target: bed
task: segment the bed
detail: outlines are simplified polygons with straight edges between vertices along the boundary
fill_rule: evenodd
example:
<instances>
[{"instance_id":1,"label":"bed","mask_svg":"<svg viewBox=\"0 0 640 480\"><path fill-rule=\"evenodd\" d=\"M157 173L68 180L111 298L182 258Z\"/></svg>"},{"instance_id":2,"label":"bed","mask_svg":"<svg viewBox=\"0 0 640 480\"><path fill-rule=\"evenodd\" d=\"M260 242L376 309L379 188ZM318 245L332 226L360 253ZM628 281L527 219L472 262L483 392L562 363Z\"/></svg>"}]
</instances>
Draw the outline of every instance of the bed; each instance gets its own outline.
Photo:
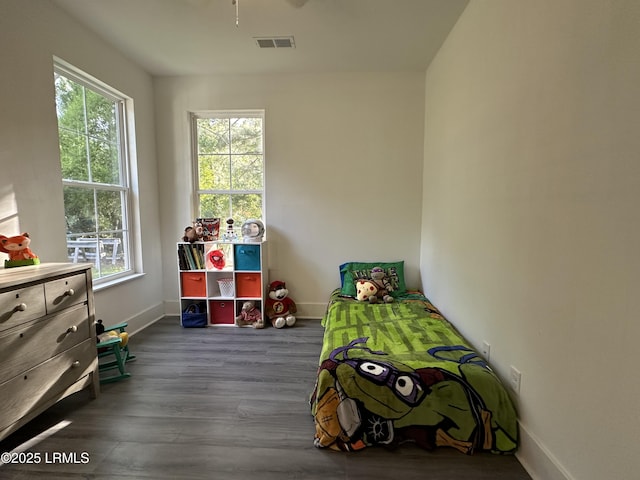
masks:
<instances>
[{"instance_id":1,"label":"bed","mask_svg":"<svg viewBox=\"0 0 640 480\"><path fill-rule=\"evenodd\" d=\"M340 267L342 286L331 293L326 313L321 322L325 329L316 382L310 401L316 431L314 443L317 447L343 451L354 451L377 445L394 446L408 441L429 450L439 447L451 447L468 455L480 450L498 453L514 453L519 443L516 412L508 392L488 365L422 293L407 290L403 283L402 262L384 265L388 277L392 279L391 292L394 302L372 304L357 299L352 285L370 272L361 264L345 264Z\"/></svg>"}]
</instances>

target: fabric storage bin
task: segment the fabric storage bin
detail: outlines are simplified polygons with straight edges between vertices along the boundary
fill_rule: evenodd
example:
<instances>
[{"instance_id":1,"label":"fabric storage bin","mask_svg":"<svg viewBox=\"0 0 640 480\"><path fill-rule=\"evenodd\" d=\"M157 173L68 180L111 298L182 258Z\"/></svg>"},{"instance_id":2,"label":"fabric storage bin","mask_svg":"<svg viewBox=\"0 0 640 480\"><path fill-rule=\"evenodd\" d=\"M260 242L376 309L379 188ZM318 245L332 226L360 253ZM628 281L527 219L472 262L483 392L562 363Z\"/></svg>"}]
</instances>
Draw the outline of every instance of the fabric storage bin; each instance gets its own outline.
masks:
<instances>
[{"instance_id":1,"label":"fabric storage bin","mask_svg":"<svg viewBox=\"0 0 640 480\"><path fill-rule=\"evenodd\" d=\"M260 245L255 245L237 244L235 247L235 270L260 271Z\"/></svg>"},{"instance_id":2,"label":"fabric storage bin","mask_svg":"<svg viewBox=\"0 0 640 480\"><path fill-rule=\"evenodd\" d=\"M206 297L206 283L205 274L202 272L181 272L181 297Z\"/></svg>"},{"instance_id":3,"label":"fabric storage bin","mask_svg":"<svg viewBox=\"0 0 640 480\"><path fill-rule=\"evenodd\" d=\"M221 278L217 280L220 291L220 296L225 297L234 297L234 282L233 278Z\"/></svg>"},{"instance_id":4,"label":"fabric storage bin","mask_svg":"<svg viewBox=\"0 0 640 480\"><path fill-rule=\"evenodd\" d=\"M215 300L209 302L210 318L209 320L212 325L234 325L235 323L234 300L224 301Z\"/></svg>"},{"instance_id":5,"label":"fabric storage bin","mask_svg":"<svg viewBox=\"0 0 640 480\"><path fill-rule=\"evenodd\" d=\"M236 297L246 297L250 298L255 297L261 297L261 273L237 273L235 278L236 282Z\"/></svg>"},{"instance_id":6,"label":"fabric storage bin","mask_svg":"<svg viewBox=\"0 0 640 480\"><path fill-rule=\"evenodd\" d=\"M196 303L192 303L187 306L184 310L181 315L181 326L185 328L190 328L207 327L207 314L204 310L204 305L202 306Z\"/></svg>"}]
</instances>

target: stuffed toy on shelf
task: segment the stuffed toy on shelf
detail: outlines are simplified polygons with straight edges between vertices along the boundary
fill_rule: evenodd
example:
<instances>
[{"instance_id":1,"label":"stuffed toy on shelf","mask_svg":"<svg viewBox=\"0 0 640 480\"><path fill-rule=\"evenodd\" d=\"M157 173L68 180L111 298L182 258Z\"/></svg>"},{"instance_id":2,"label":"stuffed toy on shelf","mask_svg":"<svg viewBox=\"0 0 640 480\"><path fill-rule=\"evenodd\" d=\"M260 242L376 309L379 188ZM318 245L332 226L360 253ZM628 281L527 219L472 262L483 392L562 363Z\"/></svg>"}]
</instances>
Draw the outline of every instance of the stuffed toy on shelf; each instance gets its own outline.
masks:
<instances>
[{"instance_id":1,"label":"stuffed toy on shelf","mask_svg":"<svg viewBox=\"0 0 640 480\"><path fill-rule=\"evenodd\" d=\"M237 235L235 232L234 228L234 224L235 222L233 218L227 218L226 222L227 226L227 228L224 234L223 235L223 239L226 241L234 241L237 239Z\"/></svg>"},{"instance_id":2,"label":"stuffed toy on shelf","mask_svg":"<svg viewBox=\"0 0 640 480\"><path fill-rule=\"evenodd\" d=\"M36 265L40 263L39 258L29 247L31 241L28 233L25 233L11 237L0 235L0 251L9 254L9 260L5 260L5 268L32 265Z\"/></svg>"},{"instance_id":3,"label":"stuffed toy on shelf","mask_svg":"<svg viewBox=\"0 0 640 480\"><path fill-rule=\"evenodd\" d=\"M251 301L245 301L243 304L239 315L235 317L235 324L240 327L247 326L251 326L254 328L259 329L264 328L264 321L260 310L256 307L255 302Z\"/></svg>"},{"instance_id":4,"label":"stuffed toy on shelf","mask_svg":"<svg viewBox=\"0 0 640 480\"><path fill-rule=\"evenodd\" d=\"M284 281L272 281L269 287L268 297L266 301L266 314L274 328L282 328L286 326L293 326L297 319L294 315L297 311L297 307L294 301L288 296L289 292Z\"/></svg>"},{"instance_id":5,"label":"stuffed toy on shelf","mask_svg":"<svg viewBox=\"0 0 640 480\"><path fill-rule=\"evenodd\" d=\"M202 241L202 236L203 234L202 227L198 227L197 224L195 227L189 226L185 227L183 238L182 236L182 241L192 243Z\"/></svg>"}]
</instances>

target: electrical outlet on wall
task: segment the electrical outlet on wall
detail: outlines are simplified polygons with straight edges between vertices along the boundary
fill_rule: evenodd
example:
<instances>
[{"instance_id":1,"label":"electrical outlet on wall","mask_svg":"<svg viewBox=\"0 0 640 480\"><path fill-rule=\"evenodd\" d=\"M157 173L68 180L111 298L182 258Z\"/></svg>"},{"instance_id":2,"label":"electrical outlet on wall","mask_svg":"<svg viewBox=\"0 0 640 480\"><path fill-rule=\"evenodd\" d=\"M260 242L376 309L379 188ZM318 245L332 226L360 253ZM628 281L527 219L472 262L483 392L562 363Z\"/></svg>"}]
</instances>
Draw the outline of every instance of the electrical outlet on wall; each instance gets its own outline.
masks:
<instances>
[{"instance_id":1,"label":"electrical outlet on wall","mask_svg":"<svg viewBox=\"0 0 640 480\"><path fill-rule=\"evenodd\" d=\"M509 380L510 385L512 389L515 393L519 394L520 390L521 378L521 372L513 366L511 366Z\"/></svg>"},{"instance_id":2,"label":"electrical outlet on wall","mask_svg":"<svg viewBox=\"0 0 640 480\"><path fill-rule=\"evenodd\" d=\"M490 358L490 345L487 341L483 341L481 353L484 359L488 362Z\"/></svg>"}]
</instances>

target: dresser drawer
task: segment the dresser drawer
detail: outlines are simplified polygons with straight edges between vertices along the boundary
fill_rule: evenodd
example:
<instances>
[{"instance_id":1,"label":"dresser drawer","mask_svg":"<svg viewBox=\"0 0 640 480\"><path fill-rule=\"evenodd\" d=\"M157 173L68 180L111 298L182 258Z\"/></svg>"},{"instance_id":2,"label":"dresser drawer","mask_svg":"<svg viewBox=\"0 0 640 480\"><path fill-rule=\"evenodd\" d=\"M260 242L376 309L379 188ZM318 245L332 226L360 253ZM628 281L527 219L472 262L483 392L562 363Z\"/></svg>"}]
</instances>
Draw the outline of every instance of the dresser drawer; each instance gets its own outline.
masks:
<instances>
[{"instance_id":1,"label":"dresser drawer","mask_svg":"<svg viewBox=\"0 0 640 480\"><path fill-rule=\"evenodd\" d=\"M19 375L5 382L0 385L0 430L11 425L18 419L39 408L63 397L65 392L77 381L94 372L96 360L96 351L95 340L87 339L82 343Z\"/></svg>"},{"instance_id":2,"label":"dresser drawer","mask_svg":"<svg viewBox=\"0 0 640 480\"><path fill-rule=\"evenodd\" d=\"M79 305L39 321L29 323L21 328L16 328L0 334L0 383L64 351L89 338L93 338L87 307L83 305Z\"/></svg>"},{"instance_id":3,"label":"dresser drawer","mask_svg":"<svg viewBox=\"0 0 640 480\"><path fill-rule=\"evenodd\" d=\"M85 274L79 274L47 282L44 286L45 290L46 306L47 313L54 313L75 304L84 303L87 299L87 282Z\"/></svg>"},{"instance_id":4,"label":"dresser drawer","mask_svg":"<svg viewBox=\"0 0 640 480\"><path fill-rule=\"evenodd\" d=\"M5 330L45 315L45 305L44 288L42 284L16 289L0 293L0 331Z\"/></svg>"}]
</instances>

